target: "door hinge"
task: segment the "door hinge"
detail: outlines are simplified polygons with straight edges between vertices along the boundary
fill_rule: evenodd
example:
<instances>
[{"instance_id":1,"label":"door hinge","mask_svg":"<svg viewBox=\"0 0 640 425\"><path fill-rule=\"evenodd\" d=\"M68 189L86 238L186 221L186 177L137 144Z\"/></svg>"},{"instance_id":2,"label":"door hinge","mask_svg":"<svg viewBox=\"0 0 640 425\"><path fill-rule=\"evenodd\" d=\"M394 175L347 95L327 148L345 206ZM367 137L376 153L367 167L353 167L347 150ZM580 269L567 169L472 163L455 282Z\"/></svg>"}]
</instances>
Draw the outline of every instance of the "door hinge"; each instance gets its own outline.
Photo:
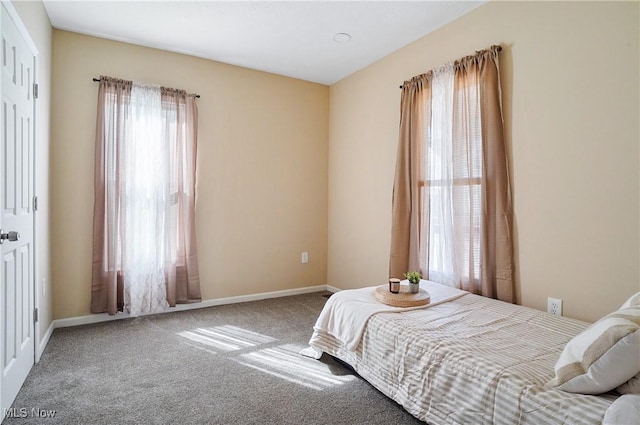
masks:
<instances>
[{"instance_id":1,"label":"door hinge","mask_svg":"<svg viewBox=\"0 0 640 425\"><path fill-rule=\"evenodd\" d=\"M38 197L36 196L34 196L33 203L33 207L34 211L37 211L38 209Z\"/></svg>"},{"instance_id":2,"label":"door hinge","mask_svg":"<svg viewBox=\"0 0 640 425\"><path fill-rule=\"evenodd\" d=\"M34 98L38 99L38 85L39 84L35 83L33 85L33 94Z\"/></svg>"},{"instance_id":3,"label":"door hinge","mask_svg":"<svg viewBox=\"0 0 640 425\"><path fill-rule=\"evenodd\" d=\"M39 312L38 308L35 308L34 311L34 323L37 323L39 318L38 316L39 316L38 312Z\"/></svg>"}]
</instances>

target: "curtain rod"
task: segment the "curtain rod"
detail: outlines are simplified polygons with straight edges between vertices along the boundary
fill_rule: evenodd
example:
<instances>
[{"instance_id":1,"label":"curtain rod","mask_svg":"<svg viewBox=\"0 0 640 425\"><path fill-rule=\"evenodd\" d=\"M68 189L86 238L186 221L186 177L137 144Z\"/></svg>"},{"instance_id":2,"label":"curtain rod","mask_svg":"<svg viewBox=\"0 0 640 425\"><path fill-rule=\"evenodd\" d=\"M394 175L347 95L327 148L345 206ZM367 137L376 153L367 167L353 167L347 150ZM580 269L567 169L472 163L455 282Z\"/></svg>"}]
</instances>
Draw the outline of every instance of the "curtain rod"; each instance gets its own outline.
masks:
<instances>
[{"instance_id":1,"label":"curtain rod","mask_svg":"<svg viewBox=\"0 0 640 425\"><path fill-rule=\"evenodd\" d=\"M499 45L495 46L497 47L497 51L500 52L502 49L503 48ZM400 84L399 89L402 89L403 87L403 85L401 85ZM491 47L493 47L492 45ZM476 53L478 53L477 51Z\"/></svg>"},{"instance_id":2,"label":"curtain rod","mask_svg":"<svg viewBox=\"0 0 640 425\"><path fill-rule=\"evenodd\" d=\"M100 79L98 78L93 78L93 81L96 82L100 82ZM194 97L199 98L200 98L200 95L198 94L194 94Z\"/></svg>"}]
</instances>

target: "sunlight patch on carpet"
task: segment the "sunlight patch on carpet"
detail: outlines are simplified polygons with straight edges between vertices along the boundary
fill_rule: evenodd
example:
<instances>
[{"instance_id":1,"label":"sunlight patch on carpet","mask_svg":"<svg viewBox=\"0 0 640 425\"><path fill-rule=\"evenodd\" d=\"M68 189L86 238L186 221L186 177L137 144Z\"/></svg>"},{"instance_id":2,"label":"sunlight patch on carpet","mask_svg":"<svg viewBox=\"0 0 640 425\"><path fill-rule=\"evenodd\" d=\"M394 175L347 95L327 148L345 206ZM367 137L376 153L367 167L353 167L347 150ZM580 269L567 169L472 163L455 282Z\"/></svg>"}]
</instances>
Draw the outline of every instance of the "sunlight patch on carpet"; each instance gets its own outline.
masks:
<instances>
[{"instance_id":1,"label":"sunlight patch on carpet","mask_svg":"<svg viewBox=\"0 0 640 425\"><path fill-rule=\"evenodd\" d=\"M181 337L187 339L186 344L216 355L220 354L243 365L278 378L319 391L331 387L343 384L354 379L354 375L335 375L325 363L298 354L303 347L292 344L275 345L278 340L272 337L230 325L205 328L198 328L177 333Z\"/></svg>"},{"instance_id":2,"label":"sunlight patch on carpet","mask_svg":"<svg viewBox=\"0 0 640 425\"><path fill-rule=\"evenodd\" d=\"M235 361L252 368L279 378L316 390L321 390L348 382L356 378L352 375L334 375L326 364L297 354L301 348L293 345L283 345L278 347L267 348L240 355Z\"/></svg>"},{"instance_id":3,"label":"sunlight patch on carpet","mask_svg":"<svg viewBox=\"0 0 640 425\"><path fill-rule=\"evenodd\" d=\"M178 332L178 335L189 340L218 349L224 351L234 351L276 341L274 338L241 328L229 325L224 325L208 328L199 328L189 331Z\"/></svg>"}]
</instances>

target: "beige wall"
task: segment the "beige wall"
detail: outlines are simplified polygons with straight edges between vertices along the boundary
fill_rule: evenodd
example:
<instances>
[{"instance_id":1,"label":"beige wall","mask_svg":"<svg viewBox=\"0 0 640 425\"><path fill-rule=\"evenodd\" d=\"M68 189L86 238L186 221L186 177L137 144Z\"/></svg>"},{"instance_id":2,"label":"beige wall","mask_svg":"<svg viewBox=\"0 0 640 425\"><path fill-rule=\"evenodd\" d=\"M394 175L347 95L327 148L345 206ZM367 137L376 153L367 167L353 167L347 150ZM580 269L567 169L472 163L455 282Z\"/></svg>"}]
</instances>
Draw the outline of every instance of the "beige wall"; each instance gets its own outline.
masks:
<instances>
[{"instance_id":1,"label":"beige wall","mask_svg":"<svg viewBox=\"0 0 640 425\"><path fill-rule=\"evenodd\" d=\"M52 308L50 230L49 224L50 210L49 182L50 124L51 62L51 48L52 28L42 2L12 2L14 6L30 35L38 50L36 66L36 81L39 86L39 94L36 105L35 153L36 169L35 192L39 200L39 207L36 216L35 250L36 264L35 272L36 290L35 302L39 310L39 320L37 327L38 349L43 350L42 339L53 321Z\"/></svg>"},{"instance_id":2,"label":"beige wall","mask_svg":"<svg viewBox=\"0 0 640 425\"><path fill-rule=\"evenodd\" d=\"M54 317L58 319L89 314L91 267L93 196L93 162L97 85L91 78L104 75L152 83L199 93L199 144L196 216L202 294L204 300L326 284L328 113L329 89L325 86L177 54L55 30L53 34L52 166L52 212ZM309 252L310 262L303 266L299 260L302 251Z\"/></svg>"},{"instance_id":3,"label":"beige wall","mask_svg":"<svg viewBox=\"0 0 640 425\"><path fill-rule=\"evenodd\" d=\"M200 145L197 214L203 297L209 299L325 284L347 288L383 283L387 279L391 192L397 140L399 85L409 77L492 44L501 43L504 111L514 197L517 293L522 304L544 310L548 295L564 299L565 315L593 321L640 289L639 206L639 10L637 2L492 2L339 82L332 88L181 55L54 30L51 164L54 318L88 315L91 250L93 147L96 85L90 79L102 74L177 87L200 93ZM299 260L301 251L309 251L311 262L304 267Z\"/></svg>"},{"instance_id":4,"label":"beige wall","mask_svg":"<svg viewBox=\"0 0 640 425\"><path fill-rule=\"evenodd\" d=\"M391 198L399 116L400 85L405 79L493 44L501 44L504 113L514 201L517 293L522 304L544 310L548 296L564 299L564 315L592 321L620 305L632 293L640 290L639 257L639 140L639 4L635 2L492 2L331 86L330 97L328 284L344 289L384 283L388 276Z\"/></svg>"}]
</instances>

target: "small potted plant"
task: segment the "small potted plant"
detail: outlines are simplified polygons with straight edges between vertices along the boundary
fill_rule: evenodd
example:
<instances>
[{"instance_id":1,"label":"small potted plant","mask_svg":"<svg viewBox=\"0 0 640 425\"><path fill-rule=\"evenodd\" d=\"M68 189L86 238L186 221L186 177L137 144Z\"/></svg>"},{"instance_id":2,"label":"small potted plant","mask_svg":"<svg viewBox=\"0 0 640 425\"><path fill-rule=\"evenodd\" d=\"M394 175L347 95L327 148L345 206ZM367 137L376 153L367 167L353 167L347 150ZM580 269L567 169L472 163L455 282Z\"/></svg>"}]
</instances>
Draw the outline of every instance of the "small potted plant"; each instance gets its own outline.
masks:
<instances>
[{"instance_id":1,"label":"small potted plant","mask_svg":"<svg viewBox=\"0 0 640 425\"><path fill-rule=\"evenodd\" d=\"M404 273L404 277L409 281L409 286L411 294L412 293L418 293L419 291L419 285L421 277L422 277L420 272L418 271L409 271L411 272Z\"/></svg>"}]
</instances>

